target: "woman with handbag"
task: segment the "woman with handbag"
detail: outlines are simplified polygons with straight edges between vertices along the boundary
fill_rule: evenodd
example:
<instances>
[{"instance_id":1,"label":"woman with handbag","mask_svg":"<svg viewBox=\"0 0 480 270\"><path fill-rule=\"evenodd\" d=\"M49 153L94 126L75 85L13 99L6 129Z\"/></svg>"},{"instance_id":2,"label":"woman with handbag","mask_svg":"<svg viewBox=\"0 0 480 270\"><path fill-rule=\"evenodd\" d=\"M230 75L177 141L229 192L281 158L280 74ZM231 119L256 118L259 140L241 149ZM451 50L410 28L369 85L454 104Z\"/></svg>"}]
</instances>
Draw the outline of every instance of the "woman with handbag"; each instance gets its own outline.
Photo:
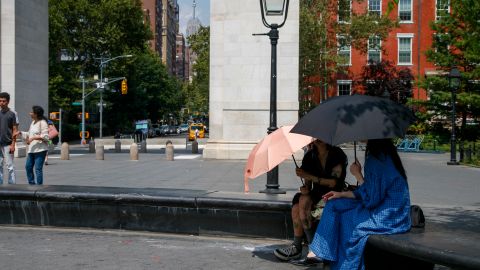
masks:
<instances>
[{"instance_id":1,"label":"woman with handbag","mask_svg":"<svg viewBox=\"0 0 480 270\"><path fill-rule=\"evenodd\" d=\"M38 106L33 106L30 114L32 121L28 132L22 132L22 136L28 146L27 151L28 154L25 167L28 181L29 184L34 185L43 185L43 166L48 149L48 143L49 139L47 119L44 116L44 111L42 107ZM35 169L35 176L34 173L34 167ZM36 181L34 180L36 175Z\"/></svg>"}]
</instances>

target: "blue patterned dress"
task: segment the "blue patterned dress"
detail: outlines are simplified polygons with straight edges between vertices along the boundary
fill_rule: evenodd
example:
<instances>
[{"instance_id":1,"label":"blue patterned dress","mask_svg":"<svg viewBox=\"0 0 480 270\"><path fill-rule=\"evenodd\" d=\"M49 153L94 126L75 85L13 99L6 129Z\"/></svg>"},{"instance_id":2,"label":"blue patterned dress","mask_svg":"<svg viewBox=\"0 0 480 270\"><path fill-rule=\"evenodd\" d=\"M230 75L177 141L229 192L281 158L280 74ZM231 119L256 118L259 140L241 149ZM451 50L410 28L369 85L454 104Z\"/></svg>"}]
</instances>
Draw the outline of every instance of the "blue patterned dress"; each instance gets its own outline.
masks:
<instances>
[{"instance_id":1,"label":"blue patterned dress","mask_svg":"<svg viewBox=\"0 0 480 270\"><path fill-rule=\"evenodd\" d=\"M313 241L310 248L317 256L325 260L331 261L331 269L364 269L363 253L369 234L393 234L406 232L411 228L410 211L410 200L407 182L397 171L390 157L384 157L379 160L370 155L365 162L364 175L365 182L354 191L355 199L342 198L329 200L325 207Z\"/></svg>"}]
</instances>

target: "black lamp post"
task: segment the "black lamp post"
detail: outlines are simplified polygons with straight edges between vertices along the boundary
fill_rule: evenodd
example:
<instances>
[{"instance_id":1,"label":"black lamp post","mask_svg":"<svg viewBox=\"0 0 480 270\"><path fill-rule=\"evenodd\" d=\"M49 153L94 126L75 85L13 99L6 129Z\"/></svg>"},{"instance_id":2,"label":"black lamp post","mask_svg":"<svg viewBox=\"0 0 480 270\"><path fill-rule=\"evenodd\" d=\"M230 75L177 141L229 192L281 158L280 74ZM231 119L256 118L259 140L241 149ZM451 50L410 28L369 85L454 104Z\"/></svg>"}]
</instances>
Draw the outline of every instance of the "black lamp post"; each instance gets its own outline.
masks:
<instances>
[{"instance_id":1,"label":"black lamp post","mask_svg":"<svg viewBox=\"0 0 480 270\"><path fill-rule=\"evenodd\" d=\"M452 94L452 105L451 126L452 126L451 133L451 147L450 151L451 153L451 157L449 162L446 163L449 165L458 165L459 163L456 159L456 140L455 129L456 125L455 121L456 117L456 113L455 109L456 103L456 92L458 89L460 85L460 81L461 75L459 70L454 65L450 71L449 76L448 74L449 82L449 86L451 90Z\"/></svg>"},{"instance_id":2,"label":"black lamp post","mask_svg":"<svg viewBox=\"0 0 480 270\"><path fill-rule=\"evenodd\" d=\"M267 33L261 34L252 34L255 35L265 35L269 36L271 44L271 67L270 90L270 125L267 133L269 134L277 129L277 61L277 45L279 37L279 33L278 28L281 28L285 23L288 13L289 0L260 0L260 5L263 24L271 30ZM284 191L279 189L278 178L278 167L276 167L267 173L267 180L266 189L259 192L271 194L276 194L287 193ZM267 16L280 16L282 21L280 24L274 23L269 24L266 19Z\"/></svg>"}]
</instances>

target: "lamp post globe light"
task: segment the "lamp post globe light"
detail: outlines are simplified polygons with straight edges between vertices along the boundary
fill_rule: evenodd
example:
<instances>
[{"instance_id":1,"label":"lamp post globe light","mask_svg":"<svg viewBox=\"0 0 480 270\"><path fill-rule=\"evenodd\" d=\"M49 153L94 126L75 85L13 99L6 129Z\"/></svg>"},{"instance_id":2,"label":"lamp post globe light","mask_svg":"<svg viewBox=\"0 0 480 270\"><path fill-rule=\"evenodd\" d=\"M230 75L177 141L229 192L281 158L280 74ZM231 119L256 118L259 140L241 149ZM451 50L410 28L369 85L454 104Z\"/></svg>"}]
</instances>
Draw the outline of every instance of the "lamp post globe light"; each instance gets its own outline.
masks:
<instances>
[{"instance_id":1,"label":"lamp post globe light","mask_svg":"<svg viewBox=\"0 0 480 270\"><path fill-rule=\"evenodd\" d=\"M121 58L129 58L133 56L131 55L121 55L112 58L106 59L105 60L102 56L100 59L100 66L99 64L100 70L100 81L99 85L100 91L100 99L99 106L100 118L100 122L99 137L102 138L103 136L103 105L104 107L103 100L103 92L105 84L104 82L103 73L103 69L105 65L106 64L111 61Z\"/></svg>"},{"instance_id":2,"label":"lamp post globe light","mask_svg":"<svg viewBox=\"0 0 480 270\"><path fill-rule=\"evenodd\" d=\"M450 161L446 163L449 165L459 165L459 163L456 159L456 137L455 133L456 121L456 93L460 85L461 74L457 67L453 66L448 75L449 82L449 86L452 94L452 103L451 126L451 145L450 150L451 154Z\"/></svg>"},{"instance_id":3,"label":"lamp post globe light","mask_svg":"<svg viewBox=\"0 0 480 270\"><path fill-rule=\"evenodd\" d=\"M271 66L270 89L270 110L269 115L270 125L268 128L268 135L277 129L277 47L279 36L278 28L281 28L285 23L288 13L289 0L259 0L262 18L262 21L265 27L270 28L269 33L259 34L252 34L255 35L266 35L270 38L271 48ZM287 193L283 190L279 189L278 178L278 166L267 173L267 180L266 189L261 191L261 193L278 194ZM267 17L275 17L276 15L280 22L272 23L268 23Z\"/></svg>"}]
</instances>

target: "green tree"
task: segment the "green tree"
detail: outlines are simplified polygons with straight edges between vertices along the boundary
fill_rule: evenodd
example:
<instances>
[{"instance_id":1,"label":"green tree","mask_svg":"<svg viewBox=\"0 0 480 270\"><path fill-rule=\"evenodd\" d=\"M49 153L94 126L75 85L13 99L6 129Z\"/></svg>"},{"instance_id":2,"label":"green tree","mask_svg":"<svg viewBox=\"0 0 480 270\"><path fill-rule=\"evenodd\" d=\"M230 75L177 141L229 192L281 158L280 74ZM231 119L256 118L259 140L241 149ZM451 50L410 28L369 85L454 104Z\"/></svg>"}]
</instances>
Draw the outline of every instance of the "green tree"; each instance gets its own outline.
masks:
<instances>
[{"instance_id":1,"label":"green tree","mask_svg":"<svg viewBox=\"0 0 480 270\"><path fill-rule=\"evenodd\" d=\"M398 103L405 104L412 95L412 82L414 77L409 68L399 68L391 61L383 60L380 62L371 62L367 65L363 67L361 77L358 83L367 95L378 96L383 96L387 94L394 101Z\"/></svg>"},{"instance_id":2,"label":"green tree","mask_svg":"<svg viewBox=\"0 0 480 270\"><path fill-rule=\"evenodd\" d=\"M420 101L414 103L425 107L432 118L438 116L449 117L451 112L451 92L447 74L453 66L457 66L462 73L461 85L457 96L456 111L462 120L460 132L460 138L464 140L467 120L467 117L479 118L480 112L480 84L478 84L480 77L480 44L479 40L480 32L480 24L478 18L480 11L480 2L475 0L450 0L451 8L451 13L440 14L439 20L431 23L430 28L435 31L432 48L426 52L427 59L435 64L444 74L440 76L431 76L420 80L419 86L429 91L429 100L424 102Z\"/></svg>"},{"instance_id":3,"label":"green tree","mask_svg":"<svg viewBox=\"0 0 480 270\"><path fill-rule=\"evenodd\" d=\"M366 54L368 39L373 36L377 36L382 39L386 38L390 30L397 25L397 22L391 20L386 16L369 15L366 11L358 12L343 12L343 10L349 11L351 3L350 0L333 1L329 0L306 0L300 2L300 95L300 115L303 115L316 105L309 97L312 95L314 89L320 90L322 97L326 97L328 85L332 83L335 79L336 74L344 74L348 72L347 66L341 64L346 60L337 54L338 42L344 45L349 45ZM349 23L340 23L334 19L338 9L340 14L338 14ZM336 38L339 36L343 37L340 39Z\"/></svg>"},{"instance_id":4,"label":"green tree","mask_svg":"<svg viewBox=\"0 0 480 270\"><path fill-rule=\"evenodd\" d=\"M122 96L118 90L120 86L120 81L109 84L109 89L104 91L104 98L107 104L104 114L104 133L120 130L127 130L133 127L133 120L150 119L156 121L169 111L178 111L183 101L179 85L176 80L168 75L157 54L150 52L147 41L152 37L148 24L144 24L144 16L140 0L49 0L49 13L50 35L49 39L50 53L49 65L50 71L49 79L50 108L55 110L61 108L68 112L77 112L79 108L70 107L72 102L81 99L81 85L78 78L82 71L90 82L87 86L87 92L93 91L93 75L100 73L99 66L101 58L106 59L127 54L132 54L134 58L122 58L107 63L104 67L104 78L127 77L129 89L127 95ZM98 100L98 93L89 96L86 104L96 104ZM78 124L75 114L71 113L67 122ZM86 105L91 110L96 110L96 106ZM76 138L79 132L74 132Z\"/></svg>"},{"instance_id":5,"label":"green tree","mask_svg":"<svg viewBox=\"0 0 480 270\"><path fill-rule=\"evenodd\" d=\"M205 27L201 26L198 32L188 37L188 42L190 47L197 57L193 65L193 76L191 84L185 85L183 89L186 100L186 107L191 111L189 112L196 111L206 114L209 110L209 74L210 52L210 27Z\"/></svg>"}]
</instances>

